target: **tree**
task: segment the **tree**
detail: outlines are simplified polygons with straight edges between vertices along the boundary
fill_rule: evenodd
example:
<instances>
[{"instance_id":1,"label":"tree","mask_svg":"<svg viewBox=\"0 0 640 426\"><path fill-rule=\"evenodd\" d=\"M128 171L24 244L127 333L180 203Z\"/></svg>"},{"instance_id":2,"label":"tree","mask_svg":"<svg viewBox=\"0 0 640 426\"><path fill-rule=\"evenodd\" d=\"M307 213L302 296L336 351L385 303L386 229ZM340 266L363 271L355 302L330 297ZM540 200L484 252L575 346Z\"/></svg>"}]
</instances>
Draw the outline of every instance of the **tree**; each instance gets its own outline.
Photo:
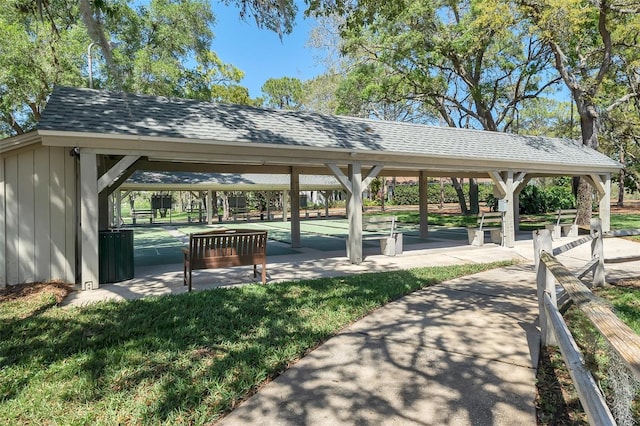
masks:
<instances>
[{"instance_id":1,"label":"tree","mask_svg":"<svg viewBox=\"0 0 640 426\"><path fill-rule=\"evenodd\" d=\"M0 45L0 136L24 133L32 129L46 103L47 97L54 84L81 85L83 81L80 71L83 67L84 61L83 54L88 44L86 32L77 25L78 8L74 1L65 1L51 2L46 9L47 23L39 19L39 13L35 4L18 0L6 0L0 10L0 32L3 36L3 41Z\"/></svg>"},{"instance_id":2,"label":"tree","mask_svg":"<svg viewBox=\"0 0 640 426\"><path fill-rule=\"evenodd\" d=\"M34 127L54 85L86 86L87 47L92 43L95 66L95 87L108 89L236 103L257 104L250 96L247 89L239 85L244 73L231 65L223 63L210 48L213 35L211 28L215 22L210 4L203 0L149 0L143 3L124 0L61 0L57 1L31 0L6 0L0 10L0 30L5 38L0 49L0 133L4 136L23 133ZM254 18L258 26L272 30L281 35L291 32L297 6L290 0L264 2L260 0L239 0L225 2L238 6L242 19Z\"/></svg>"},{"instance_id":3,"label":"tree","mask_svg":"<svg viewBox=\"0 0 640 426\"><path fill-rule=\"evenodd\" d=\"M527 100L538 97L555 84L558 79L544 72L550 68L550 58L547 46L530 36L509 1L471 0L461 2L420 0L359 0L352 2L337 1L325 2L311 2L311 10L326 14L337 13L345 17L342 33L345 54L355 54L362 66L354 72L361 74L352 80L370 89L363 93L374 95L375 103L383 102L394 105L418 102L423 111L436 113L445 124L452 127L470 127L493 131L513 131L519 105ZM477 185L471 182L471 212L478 212ZM463 194L459 193L462 209L466 211Z\"/></svg>"},{"instance_id":4,"label":"tree","mask_svg":"<svg viewBox=\"0 0 640 426\"><path fill-rule=\"evenodd\" d=\"M265 96L263 103L268 107L282 109L297 110L302 109L304 101L304 93L302 81L296 78L288 77L271 78L266 81L261 88L262 92Z\"/></svg>"},{"instance_id":5,"label":"tree","mask_svg":"<svg viewBox=\"0 0 640 426\"><path fill-rule=\"evenodd\" d=\"M239 7L241 19L253 18L257 26L274 31L280 36L291 33L297 10L295 3L291 0L276 0L269 2L261 0L224 0L225 4L232 4ZM117 62L112 53L112 47L107 36L104 17L113 18L121 10L124 0L117 1L112 4L104 0L79 0L82 19L93 42L102 47L108 73L117 85L121 83ZM205 14L202 17L204 21L212 19L213 15L210 11L210 5L201 0L174 1L170 0L150 0L150 9L161 9L170 10L170 14L179 13L181 9L193 10L198 9ZM172 22L182 25L185 21L166 21L160 20L154 30L160 31L170 36L166 41L170 41L174 34L167 34L172 30L165 25ZM35 0L41 9L46 3L42 0ZM190 21L198 26L201 20Z\"/></svg>"},{"instance_id":6,"label":"tree","mask_svg":"<svg viewBox=\"0 0 640 426\"><path fill-rule=\"evenodd\" d=\"M616 3L610 0L602 0L595 2L584 0L523 0L520 4L525 15L529 18L537 37L551 49L554 59L554 66L569 90L575 103L580 120L582 144L594 149L599 149L598 132L600 110L614 108L638 96L638 89L628 88L627 92L606 106L600 105L598 101L605 82L613 77L632 62L630 55L637 55L640 42L640 3L632 1ZM577 182L576 195L579 213L578 220L580 224L588 224L591 217L592 188L583 178Z\"/></svg>"},{"instance_id":7,"label":"tree","mask_svg":"<svg viewBox=\"0 0 640 426\"><path fill-rule=\"evenodd\" d=\"M340 83L343 78L341 74L328 70L322 74L304 82L304 101L305 109L321 113L330 114L336 114L338 110L338 102L335 95Z\"/></svg>"},{"instance_id":8,"label":"tree","mask_svg":"<svg viewBox=\"0 0 640 426\"><path fill-rule=\"evenodd\" d=\"M517 112L515 124L511 129L516 133L563 138L572 138L579 134L580 130L576 125L573 115L573 108L572 103L551 98L543 97L531 99L524 102Z\"/></svg>"}]
</instances>

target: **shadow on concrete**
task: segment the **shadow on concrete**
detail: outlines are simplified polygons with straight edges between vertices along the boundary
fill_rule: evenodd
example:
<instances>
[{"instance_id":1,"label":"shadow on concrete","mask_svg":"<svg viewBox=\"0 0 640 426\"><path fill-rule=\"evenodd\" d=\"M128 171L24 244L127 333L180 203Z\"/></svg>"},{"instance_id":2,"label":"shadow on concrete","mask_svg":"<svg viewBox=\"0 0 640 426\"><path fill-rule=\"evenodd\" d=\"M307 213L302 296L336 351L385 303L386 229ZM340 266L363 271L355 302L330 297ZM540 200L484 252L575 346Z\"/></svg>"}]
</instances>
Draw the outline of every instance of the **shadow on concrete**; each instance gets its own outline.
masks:
<instances>
[{"instance_id":1,"label":"shadow on concrete","mask_svg":"<svg viewBox=\"0 0 640 426\"><path fill-rule=\"evenodd\" d=\"M227 426L245 424L279 425L368 424L466 425L535 424L535 371L539 346L535 294L529 280L533 272L528 268L515 267L502 270L500 275L482 273L438 285L413 293L374 312L325 343L233 411L221 424ZM520 278L507 282L496 282L497 276ZM477 290L473 283L485 284Z\"/></svg>"}]
</instances>

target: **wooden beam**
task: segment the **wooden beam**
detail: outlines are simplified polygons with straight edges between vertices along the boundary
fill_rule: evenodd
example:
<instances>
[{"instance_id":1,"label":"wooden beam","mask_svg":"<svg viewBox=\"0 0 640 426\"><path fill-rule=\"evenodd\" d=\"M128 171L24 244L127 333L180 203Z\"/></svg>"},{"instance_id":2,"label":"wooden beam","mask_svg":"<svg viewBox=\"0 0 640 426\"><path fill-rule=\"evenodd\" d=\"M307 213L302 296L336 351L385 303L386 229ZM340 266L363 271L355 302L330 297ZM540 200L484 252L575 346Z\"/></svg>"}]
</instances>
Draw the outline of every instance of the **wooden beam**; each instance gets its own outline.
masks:
<instances>
[{"instance_id":1,"label":"wooden beam","mask_svg":"<svg viewBox=\"0 0 640 426\"><path fill-rule=\"evenodd\" d=\"M489 175L493 181L499 193L501 198L505 198L507 191L506 184L504 179L500 172L496 171L490 171Z\"/></svg>"},{"instance_id":2,"label":"wooden beam","mask_svg":"<svg viewBox=\"0 0 640 426\"><path fill-rule=\"evenodd\" d=\"M121 159L98 179L98 192L102 192L105 188L109 187L132 165L140 158L140 156L130 155L126 155Z\"/></svg>"},{"instance_id":3,"label":"wooden beam","mask_svg":"<svg viewBox=\"0 0 640 426\"><path fill-rule=\"evenodd\" d=\"M336 178L348 194L352 194L352 184L349 177L348 178L336 164L328 163L326 165L331 171Z\"/></svg>"},{"instance_id":4,"label":"wooden beam","mask_svg":"<svg viewBox=\"0 0 640 426\"><path fill-rule=\"evenodd\" d=\"M363 188L367 188L371 183L378 175L381 171L382 171L383 167L382 165L377 165L373 167L369 170L369 171L364 179L362 184Z\"/></svg>"}]
</instances>

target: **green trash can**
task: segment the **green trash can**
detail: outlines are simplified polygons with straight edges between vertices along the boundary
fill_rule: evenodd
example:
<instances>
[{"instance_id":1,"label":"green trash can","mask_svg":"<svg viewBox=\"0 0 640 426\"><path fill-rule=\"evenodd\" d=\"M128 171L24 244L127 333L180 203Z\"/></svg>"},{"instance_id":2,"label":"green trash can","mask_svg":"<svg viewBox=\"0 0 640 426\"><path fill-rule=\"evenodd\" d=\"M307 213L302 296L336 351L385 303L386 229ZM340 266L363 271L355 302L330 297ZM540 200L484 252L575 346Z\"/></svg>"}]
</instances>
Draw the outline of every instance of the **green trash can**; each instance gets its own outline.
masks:
<instances>
[{"instance_id":1,"label":"green trash can","mask_svg":"<svg viewBox=\"0 0 640 426\"><path fill-rule=\"evenodd\" d=\"M132 279L134 275L133 231L134 230L109 230L109 231L99 231L99 284L112 283Z\"/></svg>"}]
</instances>

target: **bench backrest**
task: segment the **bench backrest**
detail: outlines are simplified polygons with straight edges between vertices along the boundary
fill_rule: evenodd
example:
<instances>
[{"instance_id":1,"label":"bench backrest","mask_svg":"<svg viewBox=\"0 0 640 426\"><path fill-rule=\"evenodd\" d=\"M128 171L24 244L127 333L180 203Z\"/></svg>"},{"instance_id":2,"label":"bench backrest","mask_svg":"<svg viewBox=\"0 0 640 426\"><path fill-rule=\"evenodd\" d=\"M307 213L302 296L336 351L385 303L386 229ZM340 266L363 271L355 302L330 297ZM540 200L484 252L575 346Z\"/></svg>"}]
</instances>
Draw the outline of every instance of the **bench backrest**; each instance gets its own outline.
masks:
<instances>
[{"instance_id":1,"label":"bench backrest","mask_svg":"<svg viewBox=\"0 0 640 426\"><path fill-rule=\"evenodd\" d=\"M191 259L199 259L215 257L244 256L264 255L266 253L267 231L259 231L243 229L236 230L216 230L203 233L190 234L189 243L189 255Z\"/></svg>"},{"instance_id":2,"label":"bench backrest","mask_svg":"<svg viewBox=\"0 0 640 426\"><path fill-rule=\"evenodd\" d=\"M558 212L557 221L556 225L560 225L563 220L571 220L575 225L577 221L577 210L575 209L559 209Z\"/></svg>"},{"instance_id":3,"label":"bench backrest","mask_svg":"<svg viewBox=\"0 0 640 426\"><path fill-rule=\"evenodd\" d=\"M502 225L503 217L503 212L484 212L478 216L477 221L477 225L480 230L485 226L489 226Z\"/></svg>"},{"instance_id":4,"label":"bench backrest","mask_svg":"<svg viewBox=\"0 0 640 426\"><path fill-rule=\"evenodd\" d=\"M363 231L370 232L386 233L392 236L396 231L396 226L397 220L396 216L363 216Z\"/></svg>"}]
</instances>

